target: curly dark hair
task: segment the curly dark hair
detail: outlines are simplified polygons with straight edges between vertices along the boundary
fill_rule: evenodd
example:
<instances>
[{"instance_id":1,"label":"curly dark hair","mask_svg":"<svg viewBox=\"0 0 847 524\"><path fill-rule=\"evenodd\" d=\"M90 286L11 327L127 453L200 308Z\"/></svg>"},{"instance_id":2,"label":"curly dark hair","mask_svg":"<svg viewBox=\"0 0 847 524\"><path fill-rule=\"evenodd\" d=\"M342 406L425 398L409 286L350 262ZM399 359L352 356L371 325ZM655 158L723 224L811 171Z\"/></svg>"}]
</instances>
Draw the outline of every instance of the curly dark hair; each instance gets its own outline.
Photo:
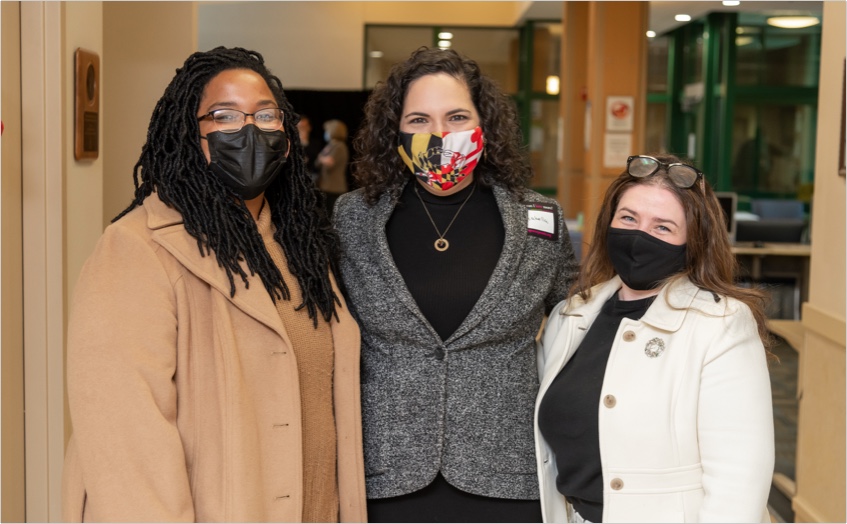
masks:
<instances>
[{"instance_id":1,"label":"curly dark hair","mask_svg":"<svg viewBox=\"0 0 847 524\"><path fill-rule=\"evenodd\" d=\"M355 180L364 188L366 201L372 205L387 191L395 198L399 196L400 190L411 174L397 152L401 114L406 94L412 82L426 75L445 73L465 82L480 118L480 124L485 136L485 152L474 172L474 178L487 185L500 185L518 195L533 175L523 143L516 110L511 98L502 91L493 80L482 74L476 62L450 49L446 50L422 47L412 53L408 59L393 66L386 81L378 83L365 106L365 118L352 143L359 159L353 164Z\"/></svg>"},{"instance_id":2,"label":"curly dark hair","mask_svg":"<svg viewBox=\"0 0 847 524\"><path fill-rule=\"evenodd\" d=\"M689 188L681 188L673 183L664 167L660 167L658 171L648 177L638 178L632 176L625 170L611 184L607 190L597 217L590 249L583 262L578 279L569 295L578 295L587 300L590 296L592 287L610 279L616 274L608 253L606 239L617 207L624 193L635 185L653 185L667 189L673 193L683 208L686 220L686 268L678 275L672 277L686 276L697 287L721 295L737 299L749 307L756 321L759 334L766 348L770 346L772 341L766 322L766 295L760 290L740 287L735 283L738 272L738 262L732 251L721 207L713 190L704 177ZM648 153L663 164L683 163L694 165L670 154Z\"/></svg>"},{"instance_id":3,"label":"curly dark hair","mask_svg":"<svg viewBox=\"0 0 847 524\"><path fill-rule=\"evenodd\" d=\"M229 278L231 296L236 292L234 275L239 275L245 286L249 286L248 275L239 262L244 261L251 276L257 274L273 300L291 300L289 288L267 250L244 200L211 172L200 144L200 132L197 113L205 87L217 75L225 70L244 69L254 71L264 79L284 114L284 130L290 142L291 153L280 174L265 192L276 229L274 237L283 247L291 273L297 278L304 300L295 309L306 308L311 319L317 326L319 309L324 320L329 321L336 314L335 307L340 303L332 288L330 271L337 273L337 243L319 196L307 172L301 149L296 123L300 120L285 96L281 81L266 68L261 54L247 49L218 47L210 51L193 53L178 70L154 109L141 155L134 168L135 197L129 206L115 218L113 223L142 203L155 190L162 201L182 214L186 231L195 238L201 255L214 254Z\"/></svg>"}]
</instances>

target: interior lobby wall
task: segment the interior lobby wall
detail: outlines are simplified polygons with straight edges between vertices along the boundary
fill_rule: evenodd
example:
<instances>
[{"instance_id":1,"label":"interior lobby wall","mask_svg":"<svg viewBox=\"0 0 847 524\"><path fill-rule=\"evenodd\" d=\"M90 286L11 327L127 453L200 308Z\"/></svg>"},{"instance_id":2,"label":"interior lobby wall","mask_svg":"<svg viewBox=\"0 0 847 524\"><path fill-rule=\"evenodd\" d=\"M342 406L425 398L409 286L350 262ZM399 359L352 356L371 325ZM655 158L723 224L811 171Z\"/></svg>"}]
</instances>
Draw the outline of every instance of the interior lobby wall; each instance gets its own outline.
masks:
<instances>
[{"instance_id":1,"label":"interior lobby wall","mask_svg":"<svg viewBox=\"0 0 847 524\"><path fill-rule=\"evenodd\" d=\"M102 64L104 81L103 104L104 128L108 130L103 139L104 160L102 229L130 203L134 195L132 170L139 157L153 109L178 68L190 54L196 50L197 27L196 2L141 2L103 2L103 31L104 49Z\"/></svg>"},{"instance_id":2,"label":"interior lobby wall","mask_svg":"<svg viewBox=\"0 0 847 524\"><path fill-rule=\"evenodd\" d=\"M796 494L793 500L796 522L844 522L847 517L845 506L845 295L845 236L845 177L838 174L839 161L843 166L844 122L845 26L847 6L844 2L824 2L818 109L818 123L812 219L812 230L809 301L803 307L802 324L805 329L805 342L800 353L798 388L799 405L796 468Z\"/></svg>"},{"instance_id":3,"label":"interior lobby wall","mask_svg":"<svg viewBox=\"0 0 847 524\"><path fill-rule=\"evenodd\" d=\"M4 522L23 522L25 517L24 422L23 313L22 258L22 230L21 81L20 2L0 1L1 14L2 56L2 102L0 112L5 127L2 140L2 160L1 177L2 245L0 267L2 271L2 308L0 312L2 340L2 360L0 364L2 391L2 421L0 425L2 429L2 452L0 458L2 484L0 502L0 519Z\"/></svg>"},{"instance_id":4,"label":"interior lobby wall","mask_svg":"<svg viewBox=\"0 0 847 524\"><path fill-rule=\"evenodd\" d=\"M286 89L361 90L363 85L363 71L364 25L369 24L391 24L489 26L510 26L518 21L520 2L449 2L389 1L385 2L343 1L287 1L283 2L212 2L198 4L198 50L207 50L220 45L245 47L262 53L269 67L282 81Z\"/></svg>"}]
</instances>

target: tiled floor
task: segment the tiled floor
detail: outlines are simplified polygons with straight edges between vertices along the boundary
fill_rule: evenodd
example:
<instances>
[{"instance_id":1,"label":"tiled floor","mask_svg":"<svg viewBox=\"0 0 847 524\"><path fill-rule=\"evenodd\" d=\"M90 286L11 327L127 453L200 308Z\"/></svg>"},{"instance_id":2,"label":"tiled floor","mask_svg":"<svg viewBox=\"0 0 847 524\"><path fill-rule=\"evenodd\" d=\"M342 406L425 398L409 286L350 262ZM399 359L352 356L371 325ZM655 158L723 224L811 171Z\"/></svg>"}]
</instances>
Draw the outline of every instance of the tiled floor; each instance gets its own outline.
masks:
<instances>
[{"instance_id":1,"label":"tiled floor","mask_svg":"<svg viewBox=\"0 0 847 524\"><path fill-rule=\"evenodd\" d=\"M780 360L771 362L770 369L774 416L775 442L775 473L781 473L791 479L795 479L795 462L798 412L797 387L798 353L781 339L776 338L777 342L771 350ZM769 503L777 521L793 523L794 517L789 498L772 488Z\"/></svg>"}]
</instances>

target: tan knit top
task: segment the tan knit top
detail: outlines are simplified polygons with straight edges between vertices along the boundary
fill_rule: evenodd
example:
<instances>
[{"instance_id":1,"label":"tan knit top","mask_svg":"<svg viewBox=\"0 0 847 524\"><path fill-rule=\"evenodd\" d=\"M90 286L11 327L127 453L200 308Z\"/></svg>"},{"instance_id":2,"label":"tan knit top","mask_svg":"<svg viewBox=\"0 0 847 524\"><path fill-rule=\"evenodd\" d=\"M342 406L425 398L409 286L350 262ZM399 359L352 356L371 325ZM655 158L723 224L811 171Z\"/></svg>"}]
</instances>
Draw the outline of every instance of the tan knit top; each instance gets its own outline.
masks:
<instances>
[{"instance_id":1,"label":"tan knit top","mask_svg":"<svg viewBox=\"0 0 847 524\"><path fill-rule=\"evenodd\" d=\"M291 341L299 372L303 435L303 522L338 522L338 488L336 462L336 431L333 404L333 373L334 351L332 335L329 323L320 319L316 329L305 308L295 312L295 307L302 303L302 293L296 278L291 274L283 248L273 237L276 227L272 225L269 206L264 204L257 220L258 229L272 259L279 269L290 291L290 300L276 300L276 306Z\"/></svg>"}]
</instances>

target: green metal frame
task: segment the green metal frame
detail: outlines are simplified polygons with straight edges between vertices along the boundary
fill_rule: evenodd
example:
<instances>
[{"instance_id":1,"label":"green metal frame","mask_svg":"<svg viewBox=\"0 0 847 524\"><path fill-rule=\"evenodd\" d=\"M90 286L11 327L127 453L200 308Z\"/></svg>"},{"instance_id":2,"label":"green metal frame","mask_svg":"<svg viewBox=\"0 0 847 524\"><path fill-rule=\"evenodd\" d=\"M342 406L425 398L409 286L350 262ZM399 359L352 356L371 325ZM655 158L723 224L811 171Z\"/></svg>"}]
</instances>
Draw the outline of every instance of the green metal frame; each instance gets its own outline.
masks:
<instances>
[{"instance_id":1,"label":"green metal frame","mask_svg":"<svg viewBox=\"0 0 847 524\"><path fill-rule=\"evenodd\" d=\"M740 86L736 84L735 69L737 58L737 49L735 41L738 13L711 13L703 19L679 28L665 35L668 40L668 90L666 94L655 93L647 95L647 103L666 103L667 151L687 156L687 129L690 118L696 119L696 136L694 160L706 174L717 191L733 191L731 176L733 117L737 105L784 105L817 107L818 87L770 86ZM682 112L682 102L685 83L685 45L698 37L703 41L702 68L703 98L691 112ZM796 198L797 194L787 194L759 191L746 191L741 197L783 197ZM816 130L812 124L808 139L813 143Z\"/></svg>"}]
</instances>

